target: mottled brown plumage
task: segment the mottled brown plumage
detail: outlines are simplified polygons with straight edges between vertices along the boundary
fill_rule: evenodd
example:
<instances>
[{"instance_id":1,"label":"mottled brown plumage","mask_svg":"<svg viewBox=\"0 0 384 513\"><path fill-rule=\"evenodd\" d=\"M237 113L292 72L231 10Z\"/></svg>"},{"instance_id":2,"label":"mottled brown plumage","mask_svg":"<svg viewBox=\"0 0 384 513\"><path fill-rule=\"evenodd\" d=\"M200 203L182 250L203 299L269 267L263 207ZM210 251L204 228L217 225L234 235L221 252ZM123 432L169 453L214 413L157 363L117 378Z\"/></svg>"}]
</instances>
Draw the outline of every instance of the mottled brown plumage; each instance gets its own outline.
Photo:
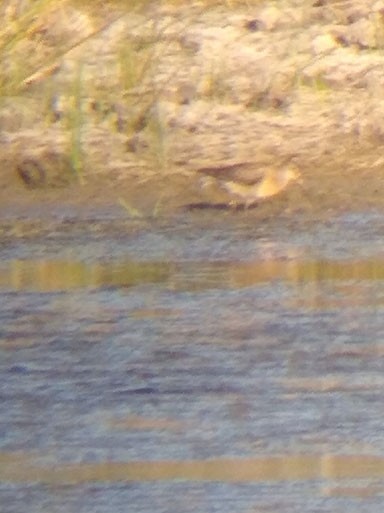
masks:
<instances>
[{"instance_id":1,"label":"mottled brown plumage","mask_svg":"<svg viewBox=\"0 0 384 513\"><path fill-rule=\"evenodd\" d=\"M242 163L204 167L197 169L198 173L215 179L221 187L227 191L233 197L233 201L240 200L248 207L260 200L264 200L280 193L292 182L300 180L301 176L300 172L297 166L288 159L283 164L275 166L273 165L258 165L254 163Z\"/></svg>"}]
</instances>

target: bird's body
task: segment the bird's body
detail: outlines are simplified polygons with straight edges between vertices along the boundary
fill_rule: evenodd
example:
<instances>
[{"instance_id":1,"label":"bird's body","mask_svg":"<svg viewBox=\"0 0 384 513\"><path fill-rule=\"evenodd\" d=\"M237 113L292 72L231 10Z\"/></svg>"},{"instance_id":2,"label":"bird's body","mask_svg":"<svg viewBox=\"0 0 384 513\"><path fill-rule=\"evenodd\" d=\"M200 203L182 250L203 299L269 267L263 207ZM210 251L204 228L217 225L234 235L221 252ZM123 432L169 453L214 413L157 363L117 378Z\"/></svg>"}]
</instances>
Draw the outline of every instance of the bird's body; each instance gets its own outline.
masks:
<instances>
[{"instance_id":1,"label":"bird's body","mask_svg":"<svg viewBox=\"0 0 384 513\"><path fill-rule=\"evenodd\" d=\"M247 163L231 164L219 166L202 168L197 170L200 174L214 178L222 188L226 190L230 195L244 203L246 208L261 200L269 198L278 194L282 191L292 182L300 180L301 175L299 169L290 161L280 166L257 166L257 164Z\"/></svg>"}]
</instances>

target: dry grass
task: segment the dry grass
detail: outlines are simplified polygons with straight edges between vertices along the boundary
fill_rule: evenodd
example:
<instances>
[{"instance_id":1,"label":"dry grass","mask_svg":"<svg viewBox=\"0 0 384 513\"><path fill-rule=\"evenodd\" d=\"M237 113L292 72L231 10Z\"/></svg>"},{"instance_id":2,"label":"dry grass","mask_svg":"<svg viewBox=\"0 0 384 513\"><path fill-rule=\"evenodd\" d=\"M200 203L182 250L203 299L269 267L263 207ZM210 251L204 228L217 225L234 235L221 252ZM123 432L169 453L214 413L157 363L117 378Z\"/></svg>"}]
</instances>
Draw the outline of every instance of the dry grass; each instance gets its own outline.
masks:
<instances>
[{"instance_id":1,"label":"dry grass","mask_svg":"<svg viewBox=\"0 0 384 513\"><path fill-rule=\"evenodd\" d=\"M190 7L190 3L183 0L110 0L106 2L99 0L24 0L0 0L0 15L5 21L0 32L0 97L31 96L38 99L41 119L60 127L67 142L66 150L72 167L81 183L85 178L85 160L84 135L90 126L101 127L123 134L130 138L140 133L147 144L136 155L140 161L146 161L150 169L161 170L170 165L167 127L158 104L170 82L177 83L175 67L172 61L168 74L158 72L159 65L171 44L164 35L169 28L158 15L158 8L170 6ZM150 20L153 8L153 23L143 37L135 37L128 33L124 36L112 55L111 69L104 70L105 79L90 75L98 72L97 65L91 73L87 60L92 51L82 50L84 45L99 37L104 30L108 30L120 16L129 11L132 15L140 13L147 9L146 19ZM232 72L227 70L225 60L214 60L211 68L205 68L206 84L199 93L205 99L224 103L230 100L231 87L225 79ZM192 23L191 17L205 14L209 9L224 6L229 10L261 4L260 0L205 0L196 2L196 14L189 14L186 23ZM78 8L77 12L86 12L93 25L76 33L72 28L82 21L66 18L72 8ZM59 71L63 61L69 62L72 74L65 75ZM59 28L60 23L68 26ZM89 108L90 101L94 107Z\"/></svg>"},{"instance_id":2,"label":"dry grass","mask_svg":"<svg viewBox=\"0 0 384 513\"><path fill-rule=\"evenodd\" d=\"M52 66L57 49L53 49L50 53L47 46L43 44L45 22L54 9L60 9L63 2L52 0L36 0L32 2L25 2L13 0L6 0L1 3L0 10L0 16L3 21L0 33L0 96L15 95L19 94L29 82L30 77L42 75L45 68Z\"/></svg>"},{"instance_id":3,"label":"dry grass","mask_svg":"<svg viewBox=\"0 0 384 513\"><path fill-rule=\"evenodd\" d=\"M72 5L80 4L84 7L83 2L70 2L66 0L5 0L0 5L0 16L5 22L0 30L0 107L2 99L32 96L39 99L40 106L44 112L36 113L36 117L54 122L61 117L63 130L67 133L68 151L72 166L81 182L83 178L83 157L84 153L82 138L85 124L94 116L99 116L98 122L111 112L111 90L101 84L95 86L89 76L85 77L83 59L80 52L77 57L71 57L75 72L60 85L53 76L60 68L62 60L84 43L99 36L101 32L109 28L119 16L119 12L115 13L115 18L104 20L88 30L80 28L78 36L72 27L79 20L67 19L68 26L58 30L56 24L59 18L64 19ZM156 101L156 93L152 90L144 98L139 90L148 77L154 74L153 68L156 56L153 50L157 38L155 33L153 41L147 48L138 49L134 42L125 40L116 55L116 66L118 70L117 97L125 98L124 110L134 113L125 124L124 130L129 134L150 125L152 134L156 134L159 125L156 115L150 120ZM145 8L148 2L143 0L129 1L129 12ZM93 113L87 112L87 103L91 97L95 106ZM115 5L127 6L127 2L108 2ZM122 124L116 121L115 128L122 132ZM99 1L101 13L106 7L105 3ZM160 137L158 147L162 153L163 144ZM89 5L94 11L96 2ZM104 104L109 105L106 109L99 107Z\"/></svg>"}]
</instances>

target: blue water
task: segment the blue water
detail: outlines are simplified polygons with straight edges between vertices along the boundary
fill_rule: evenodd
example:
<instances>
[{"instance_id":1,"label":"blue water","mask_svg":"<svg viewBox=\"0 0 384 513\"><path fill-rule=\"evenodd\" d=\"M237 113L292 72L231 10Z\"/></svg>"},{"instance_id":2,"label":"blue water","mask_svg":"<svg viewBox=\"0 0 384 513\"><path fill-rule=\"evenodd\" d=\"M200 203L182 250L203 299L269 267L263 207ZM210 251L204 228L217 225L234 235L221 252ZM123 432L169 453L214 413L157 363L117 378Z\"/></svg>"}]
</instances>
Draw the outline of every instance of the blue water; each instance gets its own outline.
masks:
<instances>
[{"instance_id":1,"label":"blue water","mask_svg":"<svg viewBox=\"0 0 384 513\"><path fill-rule=\"evenodd\" d=\"M260 480L241 483L218 481L205 475L201 480L167 479L160 481L105 480L48 482L39 473L18 477L17 454L32 455L41 466L54 469L66 464L168 460L186 461L219 458L254 458L298 454L384 456L382 399L384 390L384 341L382 216L364 214L338 219L332 224L296 229L291 224L254 227L242 216L231 224L216 222L206 226L195 219L180 219L176 222L85 221L77 224L58 222L51 231L28 238L7 234L0 249L2 276L0 294L0 454L15 455L13 477L8 477L10 462L0 476L0 513L191 512L359 512L380 512L384 487L380 474L330 480L326 475L314 479ZM82 263L82 275L65 274L59 262ZM320 274L307 271L311 263L328 272ZM99 283L93 276L97 271L105 277ZM335 265L334 278L326 278Z\"/></svg>"}]
</instances>

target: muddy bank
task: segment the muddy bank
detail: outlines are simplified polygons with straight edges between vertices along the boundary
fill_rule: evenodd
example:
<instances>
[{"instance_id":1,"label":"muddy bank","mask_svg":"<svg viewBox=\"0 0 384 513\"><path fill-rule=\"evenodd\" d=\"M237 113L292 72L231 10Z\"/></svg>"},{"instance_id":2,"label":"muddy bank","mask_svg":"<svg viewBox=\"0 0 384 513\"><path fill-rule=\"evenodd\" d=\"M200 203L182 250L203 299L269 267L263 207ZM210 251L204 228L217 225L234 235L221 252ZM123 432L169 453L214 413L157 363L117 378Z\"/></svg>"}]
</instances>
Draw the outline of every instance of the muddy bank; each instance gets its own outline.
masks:
<instances>
[{"instance_id":1,"label":"muddy bank","mask_svg":"<svg viewBox=\"0 0 384 513\"><path fill-rule=\"evenodd\" d=\"M38 212L40 217L49 219L53 213L62 212L77 214L80 218L93 213L98 218L103 211L129 217L166 217L185 212L192 212L196 215L201 212L219 216L243 215L241 209L232 209L228 202L228 196L219 188L207 191L200 186L197 175L175 172L170 175L159 174L143 179L138 175L120 176L107 173L86 176L82 185L75 176L62 186L53 186L46 184L36 187L30 187L22 180L13 163L9 163L11 172L0 174L0 216L5 217L27 216L32 212ZM303 181L301 185L295 183L277 196L260 202L245 213L248 217L259 219L290 218L307 222L322 220L350 211L382 210L384 206L384 182L382 170L381 147L367 146L364 151L350 141L348 146L345 141L338 146L339 155L331 155L329 159L314 160L308 155L297 159L302 173Z\"/></svg>"},{"instance_id":2,"label":"muddy bank","mask_svg":"<svg viewBox=\"0 0 384 513\"><path fill-rule=\"evenodd\" d=\"M61 2L60 8L36 17L21 43L0 57L5 62L35 53L35 63L15 89L16 95L6 91L0 103L0 193L1 215L28 215L32 210L47 218L55 211L120 211L123 203L127 216L166 216L182 211L212 211L212 216L242 214L225 207L230 200L219 187L208 190L202 189L195 169L208 164L255 162L256 173L260 156L266 156L272 166L277 166L281 159L294 151L303 179L302 187L296 184L271 200L262 201L246 215L263 220L281 216L309 221L328 218L346 211L381 210L384 206L384 160L381 153L383 102L381 98L384 23L382 2L364 2L364 6L343 2L296 2L292 0L279 5L272 2L228 2L227 6L192 3L185 5L169 3L150 4L126 13L120 3L111 3L109 13L81 2ZM49 58L49 66L38 60L37 47L43 57L59 53L60 58Z\"/></svg>"}]
</instances>

